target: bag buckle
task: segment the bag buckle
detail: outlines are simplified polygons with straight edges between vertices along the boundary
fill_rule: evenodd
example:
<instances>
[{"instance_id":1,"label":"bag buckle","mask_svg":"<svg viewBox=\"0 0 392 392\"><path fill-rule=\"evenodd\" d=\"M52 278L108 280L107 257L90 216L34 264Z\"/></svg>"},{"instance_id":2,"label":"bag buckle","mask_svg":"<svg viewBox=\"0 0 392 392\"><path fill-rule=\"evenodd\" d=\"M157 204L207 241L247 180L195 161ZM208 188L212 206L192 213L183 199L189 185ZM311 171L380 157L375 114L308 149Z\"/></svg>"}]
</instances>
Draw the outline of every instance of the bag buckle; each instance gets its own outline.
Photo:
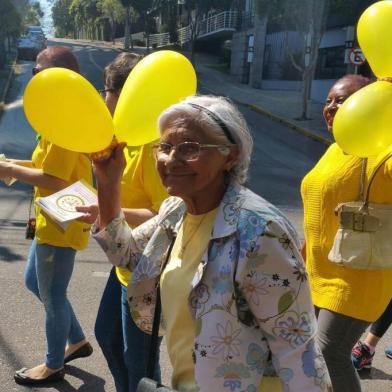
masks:
<instances>
[{"instance_id":1,"label":"bag buckle","mask_svg":"<svg viewBox=\"0 0 392 392\"><path fill-rule=\"evenodd\" d=\"M344 229L350 229L355 231L366 232L376 232L379 227L379 220L377 217L363 213L359 212L347 211L340 211L340 226Z\"/></svg>"}]
</instances>

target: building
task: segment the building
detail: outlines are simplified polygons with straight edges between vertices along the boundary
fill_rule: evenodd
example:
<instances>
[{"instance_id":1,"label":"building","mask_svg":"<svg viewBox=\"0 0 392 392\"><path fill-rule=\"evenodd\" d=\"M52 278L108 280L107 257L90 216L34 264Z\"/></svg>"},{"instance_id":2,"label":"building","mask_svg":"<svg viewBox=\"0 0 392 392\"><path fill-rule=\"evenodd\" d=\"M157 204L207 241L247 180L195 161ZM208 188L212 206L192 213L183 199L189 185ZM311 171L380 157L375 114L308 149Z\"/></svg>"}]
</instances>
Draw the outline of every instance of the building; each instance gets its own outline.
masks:
<instances>
[{"instance_id":1,"label":"building","mask_svg":"<svg viewBox=\"0 0 392 392\"><path fill-rule=\"evenodd\" d=\"M292 64L289 54L298 59L306 59L305 51L308 44L298 31L286 30L277 24L269 22L267 18L256 14L254 0L246 0L242 12L240 25L232 37L231 67L230 72L238 82L249 84L255 88L285 90L302 90L302 75ZM348 73L357 72L369 76L371 72L367 64L355 67L349 62L349 55L352 49L357 46L355 36L355 25L361 13L371 4L375 2L370 0L356 0L354 8L350 10L350 15L336 15L332 10L327 20L327 26L320 43L317 62L310 92L310 98L320 102L324 101L328 91L335 80Z\"/></svg>"}]
</instances>

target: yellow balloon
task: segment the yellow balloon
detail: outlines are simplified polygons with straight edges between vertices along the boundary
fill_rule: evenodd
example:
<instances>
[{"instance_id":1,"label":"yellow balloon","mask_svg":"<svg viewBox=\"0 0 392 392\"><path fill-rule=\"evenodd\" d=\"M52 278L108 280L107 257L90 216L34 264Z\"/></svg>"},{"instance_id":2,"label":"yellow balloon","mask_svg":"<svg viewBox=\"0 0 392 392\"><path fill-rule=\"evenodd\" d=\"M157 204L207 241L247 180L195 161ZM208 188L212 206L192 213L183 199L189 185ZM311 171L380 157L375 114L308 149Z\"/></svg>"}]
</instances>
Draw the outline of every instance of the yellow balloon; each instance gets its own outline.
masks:
<instances>
[{"instance_id":1,"label":"yellow balloon","mask_svg":"<svg viewBox=\"0 0 392 392\"><path fill-rule=\"evenodd\" d=\"M157 120L162 111L186 97L195 94L197 85L195 70L187 58L178 52L164 50L150 54L137 64L128 77L120 95L113 118L116 137L120 140L134 146L146 144L158 138Z\"/></svg>"},{"instance_id":2,"label":"yellow balloon","mask_svg":"<svg viewBox=\"0 0 392 392\"><path fill-rule=\"evenodd\" d=\"M54 144L72 151L89 153L103 150L111 143L114 132L112 118L104 102L94 87L84 78L76 72L63 68L49 68L40 72L31 79L26 88L23 97L25 114L29 122L35 131Z\"/></svg>"},{"instance_id":3,"label":"yellow balloon","mask_svg":"<svg viewBox=\"0 0 392 392\"><path fill-rule=\"evenodd\" d=\"M388 77L392 77L392 45L391 41L392 33L392 0L384 0L373 4L364 11L359 20L357 28L357 35L359 44L375 75L379 78Z\"/></svg>"},{"instance_id":4,"label":"yellow balloon","mask_svg":"<svg viewBox=\"0 0 392 392\"><path fill-rule=\"evenodd\" d=\"M355 156L362 157L376 156L392 144L392 83L384 81L378 81L362 88L349 97L338 110L335 116L333 124L333 133L336 141L344 152Z\"/></svg>"}]
</instances>

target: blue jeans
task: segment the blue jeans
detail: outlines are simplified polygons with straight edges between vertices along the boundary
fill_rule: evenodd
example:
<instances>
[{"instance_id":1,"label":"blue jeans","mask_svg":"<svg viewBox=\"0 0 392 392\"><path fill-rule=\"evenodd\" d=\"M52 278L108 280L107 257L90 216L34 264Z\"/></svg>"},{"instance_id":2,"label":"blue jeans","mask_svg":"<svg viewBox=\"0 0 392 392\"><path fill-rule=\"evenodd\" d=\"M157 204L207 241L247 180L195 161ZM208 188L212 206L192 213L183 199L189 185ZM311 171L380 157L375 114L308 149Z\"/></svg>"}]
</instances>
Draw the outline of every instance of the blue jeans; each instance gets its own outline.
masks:
<instances>
[{"instance_id":1,"label":"blue jeans","mask_svg":"<svg viewBox=\"0 0 392 392\"><path fill-rule=\"evenodd\" d=\"M115 268L112 268L101 301L95 326L95 335L105 357L115 382L117 392L135 392L139 381L146 373L149 355L150 341L150 336L138 328L131 317L127 298L127 288L121 285L116 275ZM159 348L157 358L155 369L155 378L160 381L159 352ZM160 346L161 338L158 342Z\"/></svg>"},{"instance_id":2,"label":"blue jeans","mask_svg":"<svg viewBox=\"0 0 392 392\"><path fill-rule=\"evenodd\" d=\"M73 344L85 339L85 336L67 297L67 288L70 281L73 270L76 252L73 248L58 247L45 244L39 244L34 240L31 246L25 271L25 283L27 288L35 294L44 305L46 318L45 322L47 345L48 350L46 354L45 362L46 366L53 369L62 368L64 364L64 354L67 341Z\"/></svg>"}]
</instances>

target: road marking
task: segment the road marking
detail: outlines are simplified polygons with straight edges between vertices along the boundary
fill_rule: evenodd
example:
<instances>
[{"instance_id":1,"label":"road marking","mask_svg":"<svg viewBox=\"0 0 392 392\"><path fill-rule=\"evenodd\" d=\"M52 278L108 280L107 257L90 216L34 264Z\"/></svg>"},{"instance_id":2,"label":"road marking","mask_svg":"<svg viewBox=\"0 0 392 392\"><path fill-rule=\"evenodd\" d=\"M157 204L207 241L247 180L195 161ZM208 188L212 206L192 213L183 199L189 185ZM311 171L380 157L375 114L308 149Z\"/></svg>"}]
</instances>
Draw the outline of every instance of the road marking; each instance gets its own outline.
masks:
<instances>
[{"instance_id":1,"label":"road marking","mask_svg":"<svg viewBox=\"0 0 392 392\"><path fill-rule=\"evenodd\" d=\"M88 54L90 60L97 69L98 67L98 70L102 72L103 70L103 69L100 65L96 63L92 56L92 51L89 51Z\"/></svg>"},{"instance_id":2,"label":"road marking","mask_svg":"<svg viewBox=\"0 0 392 392\"><path fill-rule=\"evenodd\" d=\"M18 108L23 106L23 99L21 98L11 103L4 105L5 110L8 110Z\"/></svg>"},{"instance_id":3,"label":"road marking","mask_svg":"<svg viewBox=\"0 0 392 392\"><path fill-rule=\"evenodd\" d=\"M92 273L92 276L95 277L104 278L108 278L110 274L109 272L96 271Z\"/></svg>"}]
</instances>

